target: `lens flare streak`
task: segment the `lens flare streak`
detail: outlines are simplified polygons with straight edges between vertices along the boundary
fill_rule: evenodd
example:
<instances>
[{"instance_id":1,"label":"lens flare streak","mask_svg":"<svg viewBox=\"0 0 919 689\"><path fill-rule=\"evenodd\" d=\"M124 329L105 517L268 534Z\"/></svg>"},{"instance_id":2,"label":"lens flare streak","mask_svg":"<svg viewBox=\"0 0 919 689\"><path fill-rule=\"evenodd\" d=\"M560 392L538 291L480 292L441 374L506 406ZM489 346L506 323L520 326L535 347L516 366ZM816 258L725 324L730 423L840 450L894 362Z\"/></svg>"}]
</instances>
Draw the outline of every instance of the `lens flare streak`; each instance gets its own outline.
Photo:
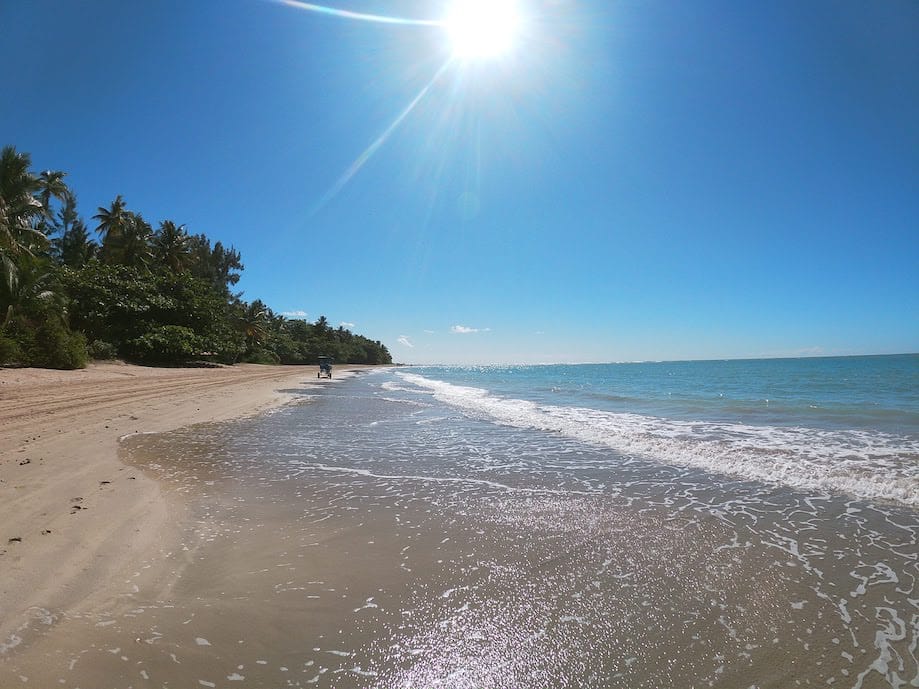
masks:
<instances>
[{"instance_id":1,"label":"lens flare streak","mask_svg":"<svg viewBox=\"0 0 919 689\"><path fill-rule=\"evenodd\" d=\"M377 151L391 136L424 98L453 62L449 59L438 70L432 78L419 92L408 105L395 119L380 136L365 149L338 180L323 196L313 210L312 215L320 210L339 193Z\"/></svg>"},{"instance_id":2,"label":"lens flare streak","mask_svg":"<svg viewBox=\"0 0 919 689\"><path fill-rule=\"evenodd\" d=\"M413 19L370 14L342 10L296 0L277 0L280 4L299 9L341 18L378 23L414 26L443 26L444 22L440 20Z\"/></svg>"}]
</instances>

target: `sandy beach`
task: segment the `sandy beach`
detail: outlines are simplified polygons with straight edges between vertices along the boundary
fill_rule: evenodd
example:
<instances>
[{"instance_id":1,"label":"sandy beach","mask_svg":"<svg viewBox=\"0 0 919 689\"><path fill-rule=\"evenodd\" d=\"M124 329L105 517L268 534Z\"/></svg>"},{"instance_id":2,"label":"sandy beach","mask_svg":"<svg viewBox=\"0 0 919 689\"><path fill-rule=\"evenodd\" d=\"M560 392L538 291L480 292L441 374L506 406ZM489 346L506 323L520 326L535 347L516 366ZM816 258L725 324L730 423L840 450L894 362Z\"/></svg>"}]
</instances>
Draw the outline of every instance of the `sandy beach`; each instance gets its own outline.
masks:
<instances>
[{"instance_id":1,"label":"sandy beach","mask_svg":"<svg viewBox=\"0 0 919 689\"><path fill-rule=\"evenodd\" d=\"M155 480L120 462L118 455L118 440L126 435L166 431L193 424L245 417L282 404L291 397L285 391L317 383L315 367L275 367L252 365L215 368L149 368L116 363L98 363L78 372L31 369L0 369L0 622L0 650L9 651L17 644L16 630L41 611L73 612L111 595L106 583L170 536L179 514ZM335 368L336 379L361 366Z\"/></svg>"}]
</instances>

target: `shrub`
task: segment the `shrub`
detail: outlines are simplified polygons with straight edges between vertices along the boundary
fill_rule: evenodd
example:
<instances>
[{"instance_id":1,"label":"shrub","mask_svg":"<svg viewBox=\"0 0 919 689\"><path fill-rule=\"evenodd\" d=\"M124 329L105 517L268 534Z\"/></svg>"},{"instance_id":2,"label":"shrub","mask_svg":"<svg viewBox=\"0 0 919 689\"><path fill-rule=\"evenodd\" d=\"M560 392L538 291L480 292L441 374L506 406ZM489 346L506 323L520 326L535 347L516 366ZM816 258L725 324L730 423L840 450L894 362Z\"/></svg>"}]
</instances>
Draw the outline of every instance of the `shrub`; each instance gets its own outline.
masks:
<instances>
[{"instance_id":1,"label":"shrub","mask_svg":"<svg viewBox=\"0 0 919 689\"><path fill-rule=\"evenodd\" d=\"M46 368L65 369L85 368L88 358L85 337L81 334L70 331L59 315L49 309L43 310L35 310L29 314L21 313L14 317L7 327L7 332L4 339L12 341L18 351L17 362L23 365Z\"/></svg>"},{"instance_id":2,"label":"shrub","mask_svg":"<svg viewBox=\"0 0 919 689\"><path fill-rule=\"evenodd\" d=\"M91 342L88 346L88 352L92 359L97 360L111 360L116 358L117 354L117 349L112 343L97 339Z\"/></svg>"},{"instance_id":3,"label":"shrub","mask_svg":"<svg viewBox=\"0 0 919 689\"><path fill-rule=\"evenodd\" d=\"M85 367L88 359L85 337L80 333L74 333L68 330L64 324L56 318L50 317L43 321L38 327L34 334L33 347L28 354L29 365L46 368L63 369L76 369Z\"/></svg>"},{"instance_id":4,"label":"shrub","mask_svg":"<svg viewBox=\"0 0 919 689\"><path fill-rule=\"evenodd\" d=\"M281 363L280 358L274 353L270 351L262 349L257 349L243 356L241 360L246 363L264 364L271 365L276 365Z\"/></svg>"},{"instance_id":5,"label":"shrub","mask_svg":"<svg viewBox=\"0 0 919 689\"><path fill-rule=\"evenodd\" d=\"M18 364L22 362L22 354L16 341L0 334L0 365Z\"/></svg>"},{"instance_id":6,"label":"shrub","mask_svg":"<svg viewBox=\"0 0 919 689\"><path fill-rule=\"evenodd\" d=\"M183 326L168 325L154 327L141 336L125 343L125 352L129 358L141 361L158 362L163 363L167 362L176 363L185 361L199 354L202 350L200 339L192 329Z\"/></svg>"}]
</instances>

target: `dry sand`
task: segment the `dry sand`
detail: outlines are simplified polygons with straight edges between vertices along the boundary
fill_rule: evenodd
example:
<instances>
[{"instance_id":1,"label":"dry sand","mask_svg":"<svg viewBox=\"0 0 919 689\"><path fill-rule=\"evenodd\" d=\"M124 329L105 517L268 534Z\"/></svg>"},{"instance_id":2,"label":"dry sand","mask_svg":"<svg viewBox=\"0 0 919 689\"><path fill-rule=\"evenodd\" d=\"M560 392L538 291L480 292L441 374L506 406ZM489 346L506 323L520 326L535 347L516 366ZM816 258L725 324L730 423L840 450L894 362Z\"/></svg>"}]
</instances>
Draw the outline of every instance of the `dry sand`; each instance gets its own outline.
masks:
<instances>
[{"instance_id":1,"label":"dry sand","mask_svg":"<svg viewBox=\"0 0 919 689\"><path fill-rule=\"evenodd\" d=\"M33 369L0 369L0 652L6 651L11 635L39 610L71 612L110 596L107 583L175 533L179 513L156 482L118 460L118 439L126 435L142 432L161 432L196 423L218 421L250 415L284 403L292 396L282 391L317 383L316 367L275 367L251 365L217 368L177 369L139 367L118 363L103 363L76 372ZM336 380L345 371L362 367L335 367Z\"/></svg>"}]
</instances>

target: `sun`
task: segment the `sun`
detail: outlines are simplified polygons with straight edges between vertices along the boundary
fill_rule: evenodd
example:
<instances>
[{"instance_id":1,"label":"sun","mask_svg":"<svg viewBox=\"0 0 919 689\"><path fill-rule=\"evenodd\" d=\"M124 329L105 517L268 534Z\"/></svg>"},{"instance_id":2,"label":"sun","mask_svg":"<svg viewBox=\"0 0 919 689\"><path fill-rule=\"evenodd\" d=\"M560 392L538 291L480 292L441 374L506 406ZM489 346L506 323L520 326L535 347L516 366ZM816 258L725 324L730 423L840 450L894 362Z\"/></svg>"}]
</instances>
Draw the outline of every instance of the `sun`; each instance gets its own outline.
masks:
<instances>
[{"instance_id":1,"label":"sun","mask_svg":"<svg viewBox=\"0 0 919 689\"><path fill-rule=\"evenodd\" d=\"M521 16L515 0L455 0L453 7L445 22L451 43L453 55L461 60L473 60L497 58L507 54L514 48L521 24Z\"/></svg>"}]
</instances>

